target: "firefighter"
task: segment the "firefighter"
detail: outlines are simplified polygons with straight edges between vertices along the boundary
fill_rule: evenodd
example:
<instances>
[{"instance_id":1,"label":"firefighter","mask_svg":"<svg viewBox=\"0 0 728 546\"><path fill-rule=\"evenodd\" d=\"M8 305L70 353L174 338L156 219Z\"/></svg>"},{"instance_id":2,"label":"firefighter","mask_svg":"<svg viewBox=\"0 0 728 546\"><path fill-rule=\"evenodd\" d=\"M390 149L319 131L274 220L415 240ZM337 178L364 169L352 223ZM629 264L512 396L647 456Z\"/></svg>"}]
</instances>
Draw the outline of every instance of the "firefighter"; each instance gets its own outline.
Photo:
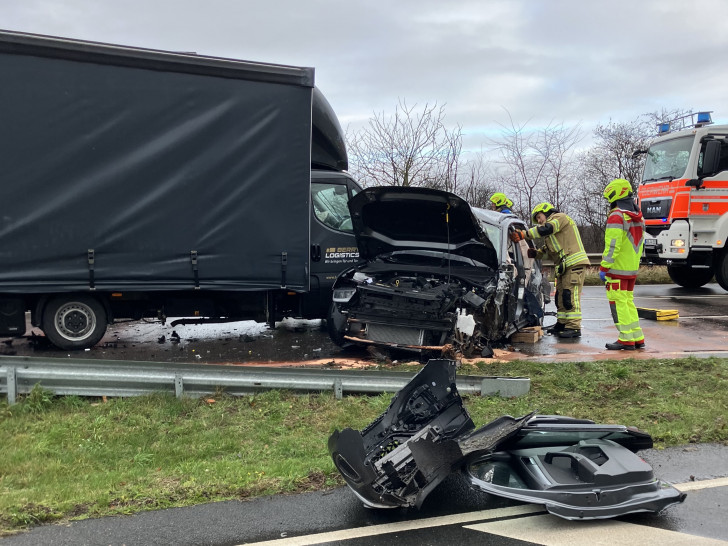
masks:
<instances>
[{"instance_id":1,"label":"firefighter","mask_svg":"<svg viewBox=\"0 0 728 546\"><path fill-rule=\"evenodd\" d=\"M493 194L490 198L491 205L491 209L497 211L501 212L505 214L512 214L511 207L513 206L513 202L503 193L498 192Z\"/></svg>"},{"instance_id":2,"label":"firefighter","mask_svg":"<svg viewBox=\"0 0 728 546\"><path fill-rule=\"evenodd\" d=\"M631 350L644 348L645 342L633 296L633 291L643 250L645 225L642 215L635 205L631 184L626 179L615 179L606 186L603 195L610 205L610 210L607 220L605 234L605 246L600 267L599 276L605 284L612 317L619 334L616 343L606 343L607 350Z\"/></svg>"},{"instance_id":3,"label":"firefighter","mask_svg":"<svg viewBox=\"0 0 728 546\"><path fill-rule=\"evenodd\" d=\"M516 230L509 235L513 241L528 239L544 238L545 246L529 250L529 257L540 259L546 255L550 256L555 265L556 303L557 309L557 322L550 330L562 338L573 338L581 336L581 321L582 317L580 300L586 271L589 261L581 240L580 234L575 222L567 215L558 211L550 202L539 203L533 210L532 217L535 226L528 230Z\"/></svg>"}]
</instances>

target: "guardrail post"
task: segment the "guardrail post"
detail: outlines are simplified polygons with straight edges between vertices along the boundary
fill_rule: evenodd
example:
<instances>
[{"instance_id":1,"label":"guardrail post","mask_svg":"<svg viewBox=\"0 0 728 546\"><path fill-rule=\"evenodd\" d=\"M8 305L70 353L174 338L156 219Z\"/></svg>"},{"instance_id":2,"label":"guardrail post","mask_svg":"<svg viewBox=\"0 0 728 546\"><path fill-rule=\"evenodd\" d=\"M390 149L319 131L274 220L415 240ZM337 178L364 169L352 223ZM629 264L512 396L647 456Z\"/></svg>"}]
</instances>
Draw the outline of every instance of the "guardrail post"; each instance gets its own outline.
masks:
<instances>
[{"instance_id":1,"label":"guardrail post","mask_svg":"<svg viewBox=\"0 0 728 546\"><path fill-rule=\"evenodd\" d=\"M335 379L333 385L335 397L337 399L342 399L343 397L343 384L341 379Z\"/></svg>"},{"instance_id":2,"label":"guardrail post","mask_svg":"<svg viewBox=\"0 0 728 546\"><path fill-rule=\"evenodd\" d=\"M7 369L7 397L9 405L14 405L16 402L17 391L16 370L15 366L9 366Z\"/></svg>"},{"instance_id":3,"label":"guardrail post","mask_svg":"<svg viewBox=\"0 0 728 546\"><path fill-rule=\"evenodd\" d=\"M174 377L175 389L175 394L177 398L182 398L184 393L184 387L182 375L177 373Z\"/></svg>"}]
</instances>

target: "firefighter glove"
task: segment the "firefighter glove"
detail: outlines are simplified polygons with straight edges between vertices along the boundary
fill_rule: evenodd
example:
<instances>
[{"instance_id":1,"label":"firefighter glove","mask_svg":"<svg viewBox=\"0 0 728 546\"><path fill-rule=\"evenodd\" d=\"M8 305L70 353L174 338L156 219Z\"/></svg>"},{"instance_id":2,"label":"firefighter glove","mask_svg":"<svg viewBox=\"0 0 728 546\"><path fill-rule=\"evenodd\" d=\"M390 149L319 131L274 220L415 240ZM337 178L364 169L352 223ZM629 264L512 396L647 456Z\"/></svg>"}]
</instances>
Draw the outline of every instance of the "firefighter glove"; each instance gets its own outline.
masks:
<instances>
[{"instance_id":1,"label":"firefighter glove","mask_svg":"<svg viewBox=\"0 0 728 546\"><path fill-rule=\"evenodd\" d=\"M511 240L514 242L518 242L525 239L526 237L526 232L523 230L514 230L510 235Z\"/></svg>"},{"instance_id":2,"label":"firefighter glove","mask_svg":"<svg viewBox=\"0 0 728 546\"><path fill-rule=\"evenodd\" d=\"M527 256L530 258L536 258L537 256L537 250L533 248L529 248L527 252Z\"/></svg>"},{"instance_id":3,"label":"firefighter glove","mask_svg":"<svg viewBox=\"0 0 728 546\"><path fill-rule=\"evenodd\" d=\"M606 283L606 272L602 271L599 271L599 277L603 283Z\"/></svg>"}]
</instances>

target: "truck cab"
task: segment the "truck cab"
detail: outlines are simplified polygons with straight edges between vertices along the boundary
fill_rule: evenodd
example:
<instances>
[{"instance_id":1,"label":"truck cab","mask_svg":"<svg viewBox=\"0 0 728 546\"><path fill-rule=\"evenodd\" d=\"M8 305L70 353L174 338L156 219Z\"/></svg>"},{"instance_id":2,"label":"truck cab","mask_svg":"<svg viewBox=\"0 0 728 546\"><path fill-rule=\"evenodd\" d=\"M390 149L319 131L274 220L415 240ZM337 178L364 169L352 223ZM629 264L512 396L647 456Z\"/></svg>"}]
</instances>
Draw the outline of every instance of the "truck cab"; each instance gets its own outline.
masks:
<instances>
[{"instance_id":1,"label":"truck cab","mask_svg":"<svg viewBox=\"0 0 728 546\"><path fill-rule=\"evenodd\" d=\"M638 189L639 200L646 226L644 261L651 264L666 265L671 279L680 286L694 288L702 286L714 277L723 289L728 290L728 261L725 242L728 235L728 125L712 125L710 111L684 116L691 119L683 127L673 131L676 121L659 125L660 134L648 149L643 176Z\"/></svg>"},{"instance_id":2,"label":"truck cab","mask_svg":"<svg viewBox=\"0 0 728 546\"><path fill-rule=\"evenodd\" d=\"M298 316L309 319L321 318L327 315L332 299L332 288L339 272L359 262L359 254L355 238L353 234L351 217L347 204L352 197L362 189L348 173L322 170L313 170L311 178L311 209L310 232L311 249L310 260L310 290L304 294L288 293L285 303L280 306L277 319L287 316Z\"/></svg>"}]
</instances>

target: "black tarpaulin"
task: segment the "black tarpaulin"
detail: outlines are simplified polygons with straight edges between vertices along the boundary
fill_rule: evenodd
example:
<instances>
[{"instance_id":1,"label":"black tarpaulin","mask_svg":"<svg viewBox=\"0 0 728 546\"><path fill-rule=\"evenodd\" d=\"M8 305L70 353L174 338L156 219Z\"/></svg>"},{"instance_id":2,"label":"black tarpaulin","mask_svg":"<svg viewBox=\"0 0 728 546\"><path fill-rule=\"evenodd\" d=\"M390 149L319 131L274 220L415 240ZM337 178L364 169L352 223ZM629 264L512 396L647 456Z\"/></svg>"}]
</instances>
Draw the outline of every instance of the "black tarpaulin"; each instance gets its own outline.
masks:
<instances>
[{"instance_id":1,"label":"black tarpaulin","mask_svg":"<svg viewBox=\"0 0 728 546\"><path fill-rule=\"evenodd\" d=\"M92 268L95 288L112 290L193 289L196 281L192 253L197 253L197 281L201 288L247 290L280 287L283 281L290 289L305 290L308 286L310 150L312 83L280 83L280 73L267 82L257 66L256 78L235 77L235 65L224 76L203 74L199 66L191 73L160 65L153 69L133 66L133 57L117 65L17 53L14 46L0 50L2 128L0 159L0 292L39 292L87 289ZM89 265L89 249L93 250L93 265ZM283 272L283 252L288 265Z\"/></svg>"}]
</instances>

